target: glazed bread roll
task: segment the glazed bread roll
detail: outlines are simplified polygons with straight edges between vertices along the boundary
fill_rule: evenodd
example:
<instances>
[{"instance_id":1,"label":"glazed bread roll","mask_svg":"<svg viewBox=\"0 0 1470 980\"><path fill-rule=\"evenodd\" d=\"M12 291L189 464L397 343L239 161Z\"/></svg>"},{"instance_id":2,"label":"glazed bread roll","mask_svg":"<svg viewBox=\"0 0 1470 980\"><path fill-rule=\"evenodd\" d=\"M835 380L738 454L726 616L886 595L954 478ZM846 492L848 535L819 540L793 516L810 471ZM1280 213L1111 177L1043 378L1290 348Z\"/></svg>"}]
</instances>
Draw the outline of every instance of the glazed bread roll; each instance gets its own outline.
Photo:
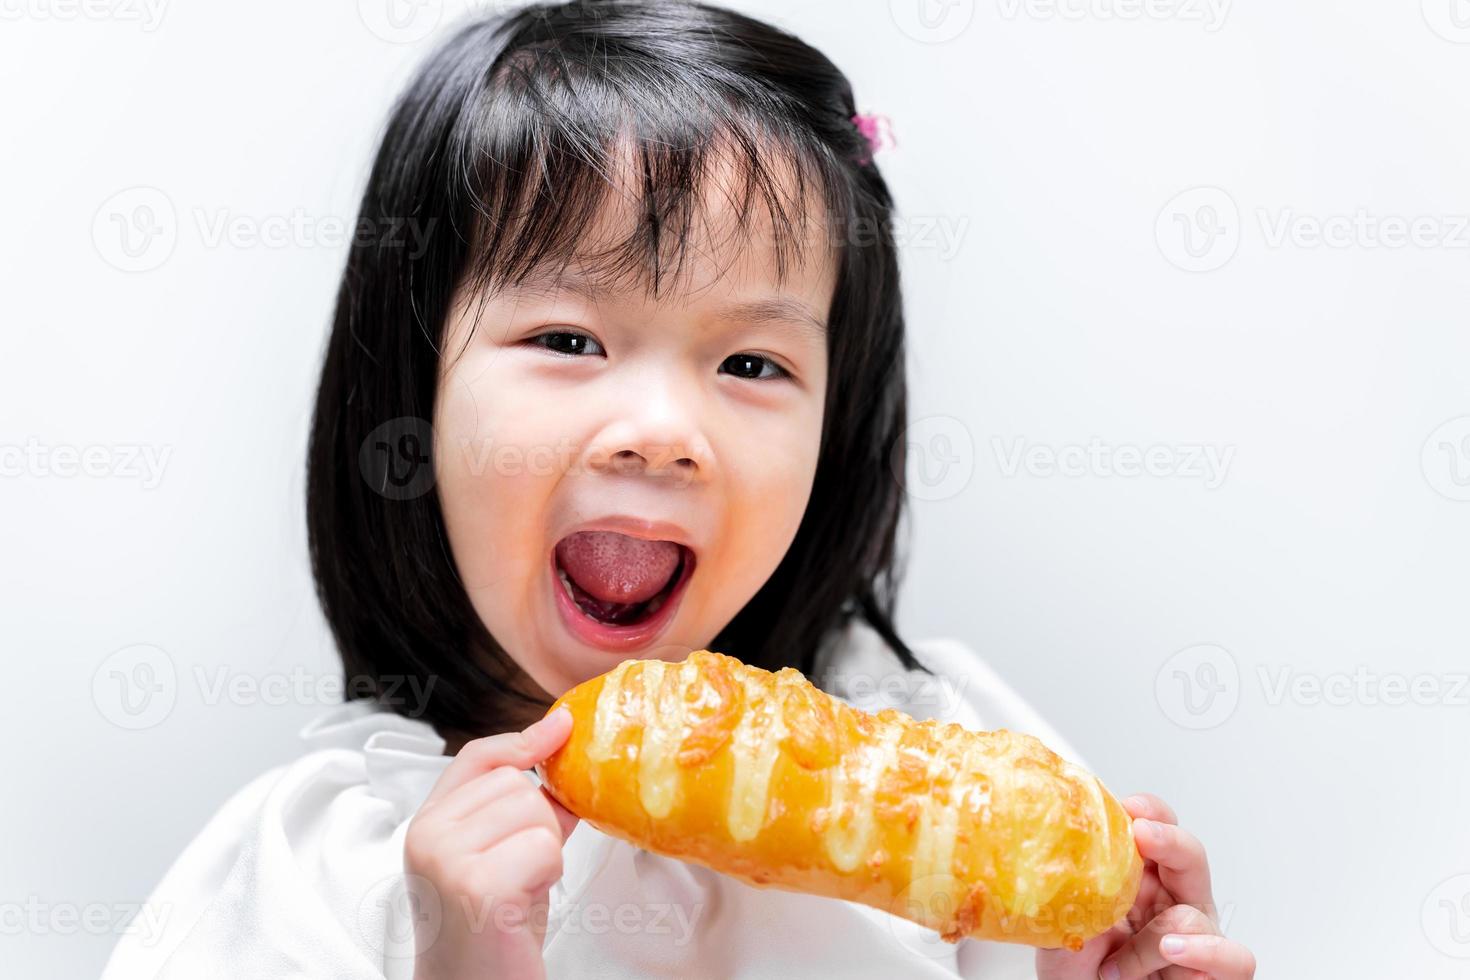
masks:
<instances>
[{"instance_id":1,"label":"glazed bread roll","mask_svg":"<svg viewBox=\"0 0 1470 980\"><path fill-rule=\"evenodd\" d=\"M720 653L698 650L681 663L631 659L567 692L551 707L568 706L575 722L566 744L536 768L546 788L566 808L602 831L654 852L700 864L752 884L865 903L931 928L951 943L965 937L1075 949L1122 918L1134 902L1143 869L1126 812L1093 775L1053 753L1034 737L1004 730L976 733L951 722L919 721L896 709L865 713L819 690L794 668L771 673Z\"/></svg>"}]
</instances>

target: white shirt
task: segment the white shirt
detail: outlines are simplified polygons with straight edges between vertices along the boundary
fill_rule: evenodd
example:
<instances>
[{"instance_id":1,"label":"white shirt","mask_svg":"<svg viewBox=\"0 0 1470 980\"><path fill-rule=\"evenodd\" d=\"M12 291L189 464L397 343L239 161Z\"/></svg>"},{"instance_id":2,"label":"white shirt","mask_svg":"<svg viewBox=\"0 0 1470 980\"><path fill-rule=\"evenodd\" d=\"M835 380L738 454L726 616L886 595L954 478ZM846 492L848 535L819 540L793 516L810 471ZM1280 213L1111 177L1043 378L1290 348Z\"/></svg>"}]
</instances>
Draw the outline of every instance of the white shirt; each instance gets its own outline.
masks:
<instances>
[{"instance_id":1,"label":"white shirt","mask_svg":"<svg viewBox=\"0 0 1470 980\"><path fill-rule=\"evenodd\" d=\"M444 742L427 722L404 718L373 702L355 701L330 709L301 730L309 752L256 777L228 800L174 862L147 902L162 932L125 935L113 952L102 979L231 977L410 978L415 915L434 914L408 900L422 893L401 871L406 826L449 761ZM952 945L906 919L857 903L754 886L696 865L650 853L580 822L564 846L564 876L551 889L544 953L548 977L889 977L1011 980L1034 977L1034 949L968 939ZM934 717L976 730L1004 728L1033 734L1059 754L1085 767L1085 761L973 652L956 640L936 639L910 645L935 676L907 670L871 627L857 619L817 659L812 682L860 709L897 707L920 719Z\"/></svg>"}]
</instances>

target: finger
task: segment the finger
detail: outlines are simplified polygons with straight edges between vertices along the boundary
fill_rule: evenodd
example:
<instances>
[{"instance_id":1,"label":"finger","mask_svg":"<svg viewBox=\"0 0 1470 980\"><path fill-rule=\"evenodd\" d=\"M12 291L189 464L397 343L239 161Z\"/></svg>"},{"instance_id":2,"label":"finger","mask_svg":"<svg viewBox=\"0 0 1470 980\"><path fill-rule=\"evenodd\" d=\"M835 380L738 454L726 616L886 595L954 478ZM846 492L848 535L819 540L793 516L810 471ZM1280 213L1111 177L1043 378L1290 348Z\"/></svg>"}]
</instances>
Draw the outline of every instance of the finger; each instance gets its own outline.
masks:
<instances>
[{"instance_id":1,"label":"finger","mask_svg":"<svg viewBox=\"0 0 1470 980\"><path fill-rule=\"evenodd\" d=\"M1208 974L1191 969L1175 965L1168 965L1158 973L1158 977L1162 980L1213 980Z\"/></svg>"},{"instance_id":2,"label":"finger","mask_svg":"<svg viewBox=\"0 0 1470 980\"><path fill-rule=\"evenodd\" d=\"M1133 822L1134 837L1141 855L1145 858L1156 862L1159 881L1178 903L1195 906L1215 917L1207 855L1199 839L1176 825L1140 819Z\"/></svg>"},{"instance_id":3,"label":"finger","mask_svg":"<svg viewBox=\"0 0 1470 980\"><path fill-rule=\"evenodd\" d=\"M490 803L502 797L518 794L531 795L537 787L528 775L512 766L502 766L488 772L477 775L443 798L436 811L440 817L449 820L462 820L477 814Z\"/></svg>"},{"instance_id":4,"label":"finger","mask_svg":"<svg viewBox=\"0 0 1470 980\"><path fill-rule=\"evenodd\" d=\"M1171 963L1204 972L1216 980L1252 980L1256 967L1254 955L1245 947L1220 935L1194 935L1170 933L1162 937L1159 944L1161 955Z\"/></svg>"},{"instance_id":5,"label":"finger","mask_svg":"<svg viewBox=\"0 0 1470 980\"><path fill-rule=\"evenodd\" d=\"M1139 980L1171 965L1159 950L1160 941L1165 934L1214 934L1218 931L1213 921L1199 909L1183 904L1172 907L1154 919L1101 964L1098 975L1103 980Z\"/></svg>"},{"instance_id":6,"label":"finger","mask_svg":"<svg viewBox=\"0 0 1470 980\"><path fill-rule=\"evenodd\" d=\"M548 846L554 833L541 826L523 828L507 836L495 846L476 856L476 872L485 875L474 888L476 894L495 901L506 901L515 904L534 899L562 877L564 867L560 846Z\"/></svg>"},{"instance_id":7,"label":"finger","mask_svg":"<svg viewBox=\"0 0 1470 980\"><path fill-rule=\"evenodd\" d=\"M529 769L553 753L563 744L570 733L572 720L571 712L563 706L519 732L509 732L473 740L467 743L446 769L429 793L424 805L436 804L440 799L477 776L495 768L508 765L521 770Z\"/></svg>"},{"instance_id":8,"label":"finger","mask_svg":"<svg viewBox=\"0 0 1470 980\"><path fill-rule=\"evenodd\" d=\"M1165 823L1178 824L1178 819L1171 807L1158 797L1147 793L1140 793L1128 797L1121 801L1122 806L1133 817L1160 821Z\"/></svg>"},{"instance_id":9,"label":"finger","mask_svg":"<svg viewBox=\"0 0 1470 980\"><path fill-rule=\"evenodd\" d=\"M1156 866L1149 861L1142 877L1138 893L1126 919L1129 925L1130 934L1139 931L1168 908L1178 903L1163 888L1158 879Z\"/></svg>"},{"instance_id":10,"label":"finger","mask_svg":"<svg viewBox=\"0 0 1470 980\"><path fill-rule=\"evenodd\" d=\"M550 804L554 815L557 820L558 828L564 842L568 839L580 821L579 817L568 809L553 797L543 788L541 791Z\"/></svg>"},{"instance_id":11,"label":"finger","mask_svg":"<svg viewBox=\"0 0 1470 980\"><path fill-rule=\"evenodd\" d=\"M556 835L558 847L564 839L557 820L542 794L532 791L505 795L488 801L481 809L452 824L438 834L438 841L445 853L472 854L486 851L510 836L533 827L540 827Z\"/></svg>"}]
</instances>

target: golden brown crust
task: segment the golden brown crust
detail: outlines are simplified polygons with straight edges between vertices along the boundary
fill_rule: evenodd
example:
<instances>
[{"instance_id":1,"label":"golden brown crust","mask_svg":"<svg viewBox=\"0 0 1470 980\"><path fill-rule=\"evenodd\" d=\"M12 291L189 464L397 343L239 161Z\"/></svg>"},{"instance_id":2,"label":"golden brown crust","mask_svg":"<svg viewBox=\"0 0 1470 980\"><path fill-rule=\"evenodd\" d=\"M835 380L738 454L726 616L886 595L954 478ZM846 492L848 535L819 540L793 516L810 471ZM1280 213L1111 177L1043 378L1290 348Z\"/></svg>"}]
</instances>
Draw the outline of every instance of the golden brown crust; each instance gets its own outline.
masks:
<instances>
[{"instance_id":1,"label":"golden brown crust","mask_svg":"<svg viewBox=\"0 0 1470 980\"><path fill-rule=\"evenodd\" d=\"M1039 946L1075 948L1121 919L1135 899L1142 871L1126 811L1095 777L1053 753L1034 737L1008 731L974 732L952 723L917 721L896 709L865 713L821 691L790 667L772 673L716 652L698 650L681 663L631 659L565 693L551 708L567 705L575 717L573 731L562 748L537 768L548 790L568 809L604 832L658 853L701 864L755 885L863 902L935 929L951 943L965 936Z\"/></svg>"}]
</instances>

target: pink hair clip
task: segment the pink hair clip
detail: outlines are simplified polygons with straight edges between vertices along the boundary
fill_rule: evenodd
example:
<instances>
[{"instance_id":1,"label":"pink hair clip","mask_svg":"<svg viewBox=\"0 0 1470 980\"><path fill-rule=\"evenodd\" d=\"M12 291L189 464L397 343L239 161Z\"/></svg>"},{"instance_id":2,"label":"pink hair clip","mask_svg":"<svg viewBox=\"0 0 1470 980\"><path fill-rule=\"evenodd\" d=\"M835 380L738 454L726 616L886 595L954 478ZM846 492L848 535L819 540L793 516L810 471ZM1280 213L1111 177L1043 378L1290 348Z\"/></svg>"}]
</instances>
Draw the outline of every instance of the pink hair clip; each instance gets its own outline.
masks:
<instances>
[{"instance_id":1,"label":"pink hair clip","mask_svg":"<svg viewBox=\"0 0 1470 980\"><path fill-rule=\"evenodd\" d=\"M896 140L893 138L891 120L885 115L870 113L860 113L850 118L869 144L870 151L858 161L865 165L877 151L888 146L896 146Z\"/></svg>"}]
</instances>

